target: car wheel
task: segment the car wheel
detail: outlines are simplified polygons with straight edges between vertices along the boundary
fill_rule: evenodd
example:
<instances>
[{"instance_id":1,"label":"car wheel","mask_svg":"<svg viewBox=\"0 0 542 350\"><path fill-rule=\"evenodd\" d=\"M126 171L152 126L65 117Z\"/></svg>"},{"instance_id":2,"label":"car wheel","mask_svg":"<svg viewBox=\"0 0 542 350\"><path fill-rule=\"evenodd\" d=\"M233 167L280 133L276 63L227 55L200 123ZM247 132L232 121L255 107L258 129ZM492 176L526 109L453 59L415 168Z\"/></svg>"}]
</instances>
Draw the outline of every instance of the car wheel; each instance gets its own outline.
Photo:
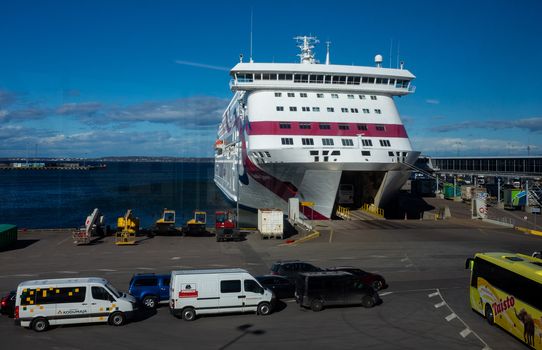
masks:
<instances>
[{"instance_id":1,"label":"car wheel","mask_svg":"<svg viewBox=\"0 0 542 350\"><path fill-rule=\"evenodd\" d=\"M382 282L380 281L374 281L371 285L371 286L375 291L379 291L382 287Z\"/></svg>"},{"instance_id":2,"label":"car wheel","mask_svg":"<svg viewBox=\"0 0 542 350\"><path fill-rule=\"evenodd\" d=\"M317 299L316 299L311 302L310 307L312 311L317 312L321 311L323 308L323 303L321 300Z\"/></svg>"},{"instance_id":3,"label":"car wheel","mask_svg":"<svg viewBox=\"0 0 542 350\"><path fill-rule=\"evenodd\" d=\"M126 319L125 315L121 312L113 312L115 313L111 314L108 321L110 325L116 326L120 326L124 325Z\"/></svg>"},{"instance_id":4,"label":"car wheel","mask_svg":"<svg viewBox=\"0 0 542 350\"><path fill-rule=\"evenodd\" d=\"M257 314L260 315L266 316L270 314L271 312L271 308L270 304L266 302L263 302L259 304L257 308Z\"/></svg>"},{"instance_id":5,"label":"car wheel","mask_svg":"<svg viewBox=\"0 0 542 350\"><path fill-rule=\"evenodd\" d=\"M370 308L374 306L375 304L375 298L367 295L363 297L361 303L362 301L362 305L366 308Z\"/></svg>"},{"instance_id":6,"label":"car wheel","mask_svg":"<svg viewBox=\"0 0 542 350\"><path fill-rule=\"evenodd\" d=\"M485 309L485 317L490 325L493 325L494 323L494 316L492 308L489 304L486 304Z\"/></svg>"},{"instance_id":7,"label":"car wheel","mask_svg":"<svg viewBox=\"0 0 542 350\"><path fill-rule=\"evenodd\" d=\"M143 306L148 309L155 309L157 305L157 301L155 297L153 296L145 296L142 301Z\"/></svg>"},{"instance_id":8,"label":"car wheel","mask_svg":"<svg viewBox=\"0 0 542 350\"><path fill-rule=\"evenodd\" d=\"M38 332L42 332L45 331L49 327L49 323L48 322L45 318L41 317L40 318L36 318L32 323L31 327L34 331Z\"/></svg>"},{"instance_id":9,"label":"car wheel","mask_svg":"<svg viewBox=\"0 0 542 350\"><path fill-rule=\"evenodd\" d=\"M194 308L190 307L186 307L182 312L182 318L186 321L191 321L195 320L196 316L196 314Z\"/></svg>"}]
</instances>

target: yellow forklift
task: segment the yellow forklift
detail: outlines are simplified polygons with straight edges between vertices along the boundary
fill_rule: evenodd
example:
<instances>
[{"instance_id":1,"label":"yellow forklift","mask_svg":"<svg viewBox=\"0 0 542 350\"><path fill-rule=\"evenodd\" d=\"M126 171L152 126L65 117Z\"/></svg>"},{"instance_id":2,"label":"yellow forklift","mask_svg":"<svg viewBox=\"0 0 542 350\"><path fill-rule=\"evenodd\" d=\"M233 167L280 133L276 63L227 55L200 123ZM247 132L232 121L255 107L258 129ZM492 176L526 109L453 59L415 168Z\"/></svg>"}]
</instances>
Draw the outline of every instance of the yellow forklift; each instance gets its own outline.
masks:
<instances>
[{"instance_id":1,"label":"yellow forklift","mask_svg":"<svg viewBox=\"0 0 542 350\"><path fill-rule=\"evenodd\" d=\"M151 235L177 234L180 232L175 228L176 218L176 214L175 210L172 210L165 208L162 213L161 217L155 223L151 230L152 231Z\"/></svg>"},{"instance_id":2,"label":"yellow forklift","mask_svg":"<svg viewBox=\"0 0 542 350\"><path fill-rule=\"evenodd\" d=\"M187 221L185 227L183 227L183 234L197 235L206 234L206 217L207 213L204 211L195 210L193 218Z\"/></svg>"},{"instance_id":3,"label":"yellow forklift","mask_svg":"<svg viewBox=\"0 0 542 350\"><path fill-rule=\"evenodd\" d=\"M133 216L131 209L128 209L124 216L118 218L117 223L117 231L115 237L115 245L132 245L136 243L136 235L139 230L139 219Z\"/></svg>"}]
</instances>

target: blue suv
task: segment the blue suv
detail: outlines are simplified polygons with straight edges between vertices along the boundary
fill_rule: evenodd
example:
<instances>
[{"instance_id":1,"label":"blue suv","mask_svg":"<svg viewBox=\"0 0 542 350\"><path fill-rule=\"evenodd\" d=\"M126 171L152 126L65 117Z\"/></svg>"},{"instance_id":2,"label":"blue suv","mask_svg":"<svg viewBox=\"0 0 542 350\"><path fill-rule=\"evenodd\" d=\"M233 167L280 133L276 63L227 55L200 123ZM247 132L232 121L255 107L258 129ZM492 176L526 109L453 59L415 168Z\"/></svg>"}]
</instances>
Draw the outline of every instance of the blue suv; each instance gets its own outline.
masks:
<instances>
[{"instance_id":1,"label":"blue suv","mask_svg":"<svg viewBox=\"0 0 542 350\"><path fill-rule=\"evenodd\" d=\"M145 308L152 309L156 308L157 304L160 302L169 300L169 289L171 276L168 274L151 274L148 273L144 274L135 274L132 278L129 285L129 293L136 298L137 301L142 304Z\"/></svg>"}]
</instances>

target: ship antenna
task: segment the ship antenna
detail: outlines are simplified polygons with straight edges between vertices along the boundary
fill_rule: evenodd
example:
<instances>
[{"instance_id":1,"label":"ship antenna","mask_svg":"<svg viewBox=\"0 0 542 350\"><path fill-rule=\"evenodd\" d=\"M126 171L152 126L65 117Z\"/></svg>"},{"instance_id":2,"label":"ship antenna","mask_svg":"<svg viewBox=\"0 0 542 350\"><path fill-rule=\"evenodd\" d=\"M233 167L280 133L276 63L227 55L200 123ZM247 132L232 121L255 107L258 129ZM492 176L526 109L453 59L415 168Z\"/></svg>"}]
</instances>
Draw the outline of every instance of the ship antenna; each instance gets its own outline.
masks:
<instances>
[{"instance_id":1,"label":"ship antenna","mask_svg":"<svg viewBox=\"0 0 542 350\"><path fill-rule=\"evenodd\" d=\"M251 22L250 27L250 57L249 62L252 63L253 63L253 8L251 8Z\"/></svg>"},{"instance_id":2,"label":"ship antenna","mask_svg":"<svg viewBox=\"0 0 542 350\"><path fill-rule=\"evenodd\" d=\"M390 46L389 63L389 68L392 68L392 56L393 42L393 38L390 38Z\"/></svg>"},{"instance_id":3,"label":"ship antenna","mask_svg":"<svg viewBox=\"0 0 542 350\"><path fill-rule=\"evenodd\" d=\"M330 46L331 42L330 41L326 41L326 59L325 64L328 65L330 64Z\"/></svg>"},{"instance_id":4,"label":"ship antenna","mask_svg":"<svg viewBox=\"0 0 542 350\"><path fill-rule=\"evenodd\" d=\"M314 44L319 43L318 39L313 36L297 36L293 38L299 43L298 48L300 48L301 52L298 56L300 57L300 63L307 64L312 64L319 62L314 58L314 54L312 50L314 48Z\"/></svg>"}]
</instances>

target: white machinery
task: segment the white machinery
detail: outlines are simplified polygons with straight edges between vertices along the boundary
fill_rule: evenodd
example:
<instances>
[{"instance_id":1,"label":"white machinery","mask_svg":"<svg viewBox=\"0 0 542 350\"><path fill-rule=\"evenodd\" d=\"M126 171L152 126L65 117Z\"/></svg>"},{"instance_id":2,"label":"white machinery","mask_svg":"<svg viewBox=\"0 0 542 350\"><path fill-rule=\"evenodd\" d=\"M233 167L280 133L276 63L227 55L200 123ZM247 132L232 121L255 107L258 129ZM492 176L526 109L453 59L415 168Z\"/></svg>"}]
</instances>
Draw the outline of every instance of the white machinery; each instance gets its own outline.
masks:
<instances>
[{"instance_id":1,"label":"white machinery","mask_svg":"<svg viewBox=\"0 0 542 350\"><path fill-rule=\"evenodd\" d=\"M79 228L79 230L74 231L73 234L74 244L79 245L85 244L89 244L93 239L104 236L106 232L104 221L104 217L98 208L95 208L91 214L86 218L85 225Z\"/></svg>"}]
</instances>

